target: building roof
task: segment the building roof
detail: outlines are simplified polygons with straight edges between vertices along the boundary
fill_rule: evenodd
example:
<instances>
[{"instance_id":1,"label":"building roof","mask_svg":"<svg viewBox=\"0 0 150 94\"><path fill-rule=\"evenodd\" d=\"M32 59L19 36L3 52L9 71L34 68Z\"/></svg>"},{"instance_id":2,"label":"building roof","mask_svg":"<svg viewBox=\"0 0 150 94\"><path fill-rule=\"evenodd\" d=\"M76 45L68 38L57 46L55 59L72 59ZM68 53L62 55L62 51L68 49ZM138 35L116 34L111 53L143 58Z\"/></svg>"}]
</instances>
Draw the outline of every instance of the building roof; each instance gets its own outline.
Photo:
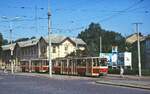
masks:
<instances>
[{"instance_id":1,"label":"building roof","mask_svg":"<svg viewBox=\"0 0 150 94\"><path fill-rule=\"evenodd\" d=\"M26 41L18 42L18 44L20 47L24 47L36 45L40 39L33 39Z\"/></svg>"},{"instance_id":2,"label":"building roof","mask_svg":"<svg viewBox=\"0 0 150 94\"><path fill-rule=\"evenodd\" d=\"M78 38L70 38L75 44L80 44L78 45L82 44L80 45L86 45L86 44L82 39Z\"/></svg>"},{"instance_id":3,"label":"building roof","mask_svg":"<svg viewBox=\"0 0 150 94\"><path fill-rule=\"evenodd\" d=\"M9 45L3 45L2 48L5 52L5 50L10 50L11 48L11 44L7 44ZM16 44L17 43L15 43L13 43L12 46L13 50Z\"/></svg>"},{"instance_id":4,"label":"building roof","mask_svg":"<svg viewBox=\"0 0 150 94\"><path fill-rule=\"evenodd\" d=\"M82 45L86 45L86 44L82 39L76 38L70 38L65 36L57 35L53 35L55 34L51 35L51 43L58 44L62 42L66 39L68 38L72 40L70 41L72 41L76 44ZM17 42L20 48L21 47L26 47L36 45L42 37L41 38L33 39L25 41L19 42ZM4 50L10 50L11 45L10 44L8 45L3 45L2 48ZM47 43L48 43L48 37L46 38L44 38ZM14 48L16 44L17 43L13 43L13 50Z\"/></svg>"},{"instance_id":5,"label":"building roof","mask_svg":"<svg viewBox=\"0 0 150 94\"><path fill-rule=\"evenodd\" d=\"M130 35L126 38L126 42L129 43L133 44L133 43L137 41L137 35L139 34L135 33ZM140 35L140 41L143 41L145 38L143 35Z\"/></svg>"},{"instance_id":6,"label":"building roof","mask_svg":"<svg viewBox=\"0 0 150 94\"><path fill-rule=\"evenodd\" d=\"M50 36L51 40L51 43L61 43L66 37L65 36L57 35L54 34ZM48 37L47 37L43 39L47 40L46 41L48 44Z\"/></svg>"},{"instance_id":7,"label":"building roof","mask_svg":"<svg viewBox=\"0 0 150 94\"><path fill-rule=\"evenodd\" d=\"M36 45L40 39L32 39L30 40L18 42L17 41L17 45L18 43L19 47L25 47L29 46ZM6 45L3 45L2 48L4 50L10 50L11 44ZM16 43L14 43L12 45L14 46L12 47L14 50Z\"/></svg>"},{"instance_id":8,"label":"building roof","mask_svg":"<svg viewBox=\"0 0 150 94\"><path fill-rule=\"evenodd\" d=\"M58 43L58 44L65 40L65 39L69 38L70 39L76 44L86 45L86 44L82 39L78 38L68 37L60 35L56 35L54 34L52 35L51 36L51 43ZM48 44L48 38L49 37L45 38L45 39Z\"/></svg>"}]
</instances>

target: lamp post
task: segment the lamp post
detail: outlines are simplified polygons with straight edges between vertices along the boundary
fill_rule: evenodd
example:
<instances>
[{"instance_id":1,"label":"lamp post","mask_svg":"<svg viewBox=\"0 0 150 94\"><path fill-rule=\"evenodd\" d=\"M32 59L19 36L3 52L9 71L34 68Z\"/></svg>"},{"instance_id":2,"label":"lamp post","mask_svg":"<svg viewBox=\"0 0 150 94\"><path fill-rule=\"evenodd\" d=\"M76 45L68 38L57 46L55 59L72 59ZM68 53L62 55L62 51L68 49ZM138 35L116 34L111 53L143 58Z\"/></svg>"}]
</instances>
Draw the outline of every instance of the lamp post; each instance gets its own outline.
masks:
<instances>
[{"instance_id":1,"label":"lamp post","mask_svg":"<svg viewBox=\"0 0 150 94\"><path fill-rule=\"evenodd\" d=\"M134 23L136 27L137 37L137 41L138 53L138 63L139 73L139 77L141 77L142 76L141 71L141 58L140 47L140 43L139 30L139 25L143 23Z\"/></svg>"},{"instance_id":2,"label":"lamp post","mask_svg":"<svg viewBox=\"0 0 150 94\"><path fill-rule=\"evenodd\" d=\"M52 66L51 53L51 38L50 33L51 35L50 26L50 18L51 14L50 11L50 7L49 6L50 6L49 2L51 1L49 0L48 0L48 15L47 13L48 17L48 44L49 42L48 49L48 53L49 67L49 76L52 77Z\"/></svg>"},{"instance_id":3,"label":"lamp post","mask_svg":"<svg viewBox=\"0 0 150 94\"><path fill-rule=\"evenodd\" d=\"M13 50L12 37L12 26L11 21L13 21L20 18L20 17L9 18L9 17L4 16L0 18L7 20L8 20L9 24L10 38L10 52L11 58L10 56L11 60L10 59L11 63L11 74L14 74L14 69L13 56Z\"/></svg>"}]
</instances>

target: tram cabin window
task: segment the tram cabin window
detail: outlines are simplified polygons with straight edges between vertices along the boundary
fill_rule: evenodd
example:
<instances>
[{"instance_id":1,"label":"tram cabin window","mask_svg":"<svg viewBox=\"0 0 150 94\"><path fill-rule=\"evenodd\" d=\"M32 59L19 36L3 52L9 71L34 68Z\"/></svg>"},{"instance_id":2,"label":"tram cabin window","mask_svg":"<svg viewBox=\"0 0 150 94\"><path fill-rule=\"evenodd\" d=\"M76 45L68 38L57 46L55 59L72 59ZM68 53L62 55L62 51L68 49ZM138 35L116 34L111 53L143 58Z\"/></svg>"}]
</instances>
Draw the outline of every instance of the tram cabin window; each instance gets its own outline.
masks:
<instances>
[{"instance_id":1,"label":"tram cabin window","mask_svg":"<svg viewBox=\"0 0 150 94\"><path fill-rule=\"evenodd\" d=\"M100 62L100 66L107 66L107 60L106 59L102 59Z\"/></svg>"}]
</instances>

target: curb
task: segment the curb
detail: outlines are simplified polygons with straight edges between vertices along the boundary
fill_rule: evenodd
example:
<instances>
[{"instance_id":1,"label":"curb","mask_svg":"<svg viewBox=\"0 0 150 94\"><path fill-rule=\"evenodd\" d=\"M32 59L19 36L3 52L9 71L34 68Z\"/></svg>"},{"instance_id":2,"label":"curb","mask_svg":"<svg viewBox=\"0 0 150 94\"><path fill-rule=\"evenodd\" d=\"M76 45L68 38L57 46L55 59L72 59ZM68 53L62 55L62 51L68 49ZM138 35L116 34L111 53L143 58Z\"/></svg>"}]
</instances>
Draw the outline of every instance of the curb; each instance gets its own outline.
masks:
<instances>
[{"instance_id":1,"label":"curb","mask_svg":"<svg viewBox=\"0 0 150 94\"><path fill-rule=\"evenodd\" d=\"M35 77L41 77L53 79L64 80L72 80L83 79L88 80L92 78L84 77L73 76L63 75L57 75L59 76L55 75L51 77L47 76L49 75L40 74L36 74L32 73L33 74L28 73L30 74L26 73L19 73L14 75L18 75L28 76Z\"/></svg>"},{"instance_id":2,"label":"curb","mask_svg":"<svg viewBox=\"0 0 150 94\"><path fill-rule=\"evenodd\" d=\"M138 85L129 84L123 83L116 83L110 82L106 81L108 82L104 81L94 81L98 84L104 84L109 85L122 86L126 87L137 88L150 90L150 87L146 86Z\"/></svg>"}]
</instances>

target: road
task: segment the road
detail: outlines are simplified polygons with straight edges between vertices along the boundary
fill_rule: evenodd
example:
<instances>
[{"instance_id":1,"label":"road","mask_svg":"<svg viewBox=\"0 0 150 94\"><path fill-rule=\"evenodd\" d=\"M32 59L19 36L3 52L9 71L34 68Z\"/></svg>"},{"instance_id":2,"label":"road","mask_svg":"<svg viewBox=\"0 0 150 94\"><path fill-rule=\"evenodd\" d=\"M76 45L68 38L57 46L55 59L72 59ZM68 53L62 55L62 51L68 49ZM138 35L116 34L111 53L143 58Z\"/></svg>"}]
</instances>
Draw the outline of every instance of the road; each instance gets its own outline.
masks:
<instances>
[{"instance_id":1,"label":"road","mask_svg":"<svg viewBox=\"0 0 150 94\"><path fill-rule=\"evenodd\" d=\"M131 88L115 86L111 86L96 84L95 85L94 80L90 79L59 79L43 77L26 76L20 75L12 75L8 74L0 73L0 94L150 94L150 90L139 89L135 88Z\"/></svg>"}]
</instances>

